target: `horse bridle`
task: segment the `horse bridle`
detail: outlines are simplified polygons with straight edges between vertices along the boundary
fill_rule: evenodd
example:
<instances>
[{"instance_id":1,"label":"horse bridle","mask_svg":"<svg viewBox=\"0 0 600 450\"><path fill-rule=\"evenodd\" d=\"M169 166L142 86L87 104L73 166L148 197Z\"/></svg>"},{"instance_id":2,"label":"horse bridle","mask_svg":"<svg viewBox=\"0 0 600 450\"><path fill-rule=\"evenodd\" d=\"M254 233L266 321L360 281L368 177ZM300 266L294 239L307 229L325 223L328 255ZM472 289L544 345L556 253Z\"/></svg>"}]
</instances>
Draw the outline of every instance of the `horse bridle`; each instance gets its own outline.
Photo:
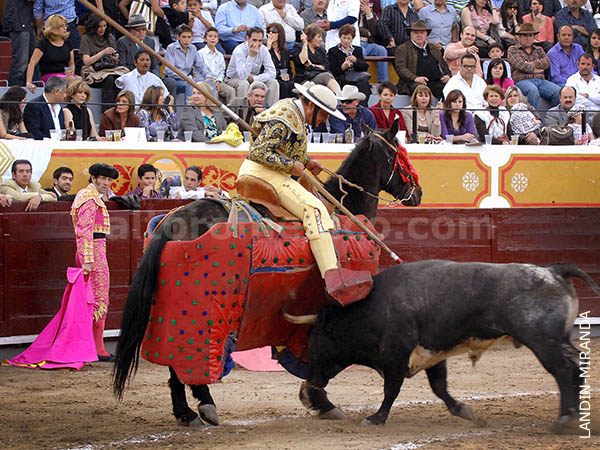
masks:
<instances>
[{"instance_id":1,"label":"horse bridle","mask_svg":"<svg viewBox=\"0 0 600 450\"><path fill-rule=\"evenodd\" d=\"M396 196L390 203L389 201L388 204L398 203L402 203L410 199L414 193L417 187L417 185L414 180L412 173L408 169L408 174L404 169L402 164L400 160L400 156L398 148L391 143L384 137L376 133L371 133L375 136L381 140L392 150L394 155L395 155L394 164L387 182L384 189L389 186L395 174L402 173L406 178L410 180L411 186L407 194L404 198L399 200Z\"/></svg>"},{"instance_id":2,"label":"horse bridle","mask_svg":"<svg viewBox=\"0 0 600 450\"><path fill-rule=\"evenodd\" d=\"M382 136L376 133L372 133L372 135L376 136L384 142L387 146L391 148L395 155L395 161L387 182L384 187L385 190L390 184L394 175L398 172L400 172L411 181L411 187L408 192L407 196L402 199L395 197L391 200L382 197L366 190L361 186L355 184L347 180L342 176L331 170L326 168L322 168L327 174L338 179L339 188L343 195L340 201L343 204L344 199L349 193L342 188L342 183L355 188L356 189L371 197L383 202L388 206L405 202L411 198L417 188L417 186L411 173L407 173L403 169L402 165L399 159L398 149Z\"/></svg>"}]
</instances>

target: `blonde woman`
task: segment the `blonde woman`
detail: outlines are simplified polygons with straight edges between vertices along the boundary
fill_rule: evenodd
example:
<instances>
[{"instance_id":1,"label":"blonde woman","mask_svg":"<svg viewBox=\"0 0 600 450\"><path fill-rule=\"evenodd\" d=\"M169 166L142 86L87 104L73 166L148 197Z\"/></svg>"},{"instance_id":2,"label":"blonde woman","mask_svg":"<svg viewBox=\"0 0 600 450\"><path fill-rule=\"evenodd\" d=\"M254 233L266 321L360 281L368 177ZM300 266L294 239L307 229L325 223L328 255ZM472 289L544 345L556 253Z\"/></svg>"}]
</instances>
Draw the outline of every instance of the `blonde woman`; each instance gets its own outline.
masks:
<instances>
[{"instance_id":1,"label":"blonde woman","mask_svg":"<svg viewBox=\"0 0 600 450\"><path fill-rule=\"evenodd\" d=\"M88 85L83 80L77 80L69 85L65 92L65 99L68 103L63 109L65 125L68 128L72 122L74 128L83 131L83 141L91 137L98 139L99 138L93 116L91 110L87 108L86 104L91 95L91 91Z\"/></svg>"},{"instance_id":2,"label":"blonde woman","mask_svg":"<svg viewBox=\"0 0 600 450\"><path fill-rule=\"evenodd\" d=\"M41 81L46 82L50 77L54 76L65 78L69 83L81 78L74 74L75 68L73 48L68 40L67 23L66 19L60 15L51 15L48 19L46 23L42 38L38 43L33 53L27 68L26 77L26 86L31 92L35 92L36 86L32 83L35 67L39 65L40 77Z\"/></svg>"},{"instance_id":3,"label":"blonde woman","mask_svg":"<svg viewBox=\"0 0 600 450\"><path fill-rule=\"evenodd\" d=\"M222 133L227 126L225 119L220 110L214 108L216 105L208 100L203 93L195 88L193 88L191 96L189 100L189 105L184 108L181 118L179 133L179 139L184 140L184 131L193 131L192 138L192 142L205 142ZM210 92L211 88L204 82L198 82L200 86Z\"/></svg>"}]
</instances>

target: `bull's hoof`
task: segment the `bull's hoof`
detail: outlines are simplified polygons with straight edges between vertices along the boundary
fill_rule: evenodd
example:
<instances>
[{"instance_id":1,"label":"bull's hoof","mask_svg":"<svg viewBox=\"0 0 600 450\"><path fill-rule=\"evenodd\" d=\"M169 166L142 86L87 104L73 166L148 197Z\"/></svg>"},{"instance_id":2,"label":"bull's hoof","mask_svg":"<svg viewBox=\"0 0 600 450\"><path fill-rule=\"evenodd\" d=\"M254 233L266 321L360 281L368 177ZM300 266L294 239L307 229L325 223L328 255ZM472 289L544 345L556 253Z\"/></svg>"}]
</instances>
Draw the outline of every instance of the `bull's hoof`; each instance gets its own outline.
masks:
<instances>
[{"instance_id":1,"label":"bull's hoof","mask_svg":"<svg viewBox=\"0 0 600 450\"><path fill-rule=\"evenodd\" d=\"M552 425L550 429L553 433L562 434L576 434L580 432L579 423L577 417L566 415L567 416L562 416Z\"/></svg>"},{"instance_id":2,"label":"bull's hoof","mask_svg":"<svg viewBox=\"0 0 600 450\"><path fill-rule=\"evenodd\" d=\"M338 408L336 407L324 413L319 413L319 418L322 420L347 420L347 416Z\"/></svg>"},{"instance_id":3,"label":"bull's hoof","mask_svg":"<svg viewBox=\"0 0 600 450\"><path fill-rule=\"evenodd\" d=\"M375 414L364 419L361 423L361 425L370 425L368 426L374 425L378 425L380 426L385 424L385 420L383 420Z\"/></svg>"},{"instance_id":4,"label":"bull's hoof","mask_svg":"<svg viewBox=\"0 0 600 450\"><path fill-rule=\"evenodd\" d=\"M203 420L209 424L215 426L219 426L219 420L217 412L215 405L211 404L198 405L198 411L202 420Z\"/></svg>"},{"instance_id":5,"label":"bull's hoof","mask_svg":"<svg viewBox=\"0 0 600 450\"><path fill-rule=\"evenodd\" d=\"M187 427L201 427L205 426L205 425L201 419L197 416L191 420L188 421L183 418L177 418L177 421L179 425Z\"/></svg>"}]
</instances>

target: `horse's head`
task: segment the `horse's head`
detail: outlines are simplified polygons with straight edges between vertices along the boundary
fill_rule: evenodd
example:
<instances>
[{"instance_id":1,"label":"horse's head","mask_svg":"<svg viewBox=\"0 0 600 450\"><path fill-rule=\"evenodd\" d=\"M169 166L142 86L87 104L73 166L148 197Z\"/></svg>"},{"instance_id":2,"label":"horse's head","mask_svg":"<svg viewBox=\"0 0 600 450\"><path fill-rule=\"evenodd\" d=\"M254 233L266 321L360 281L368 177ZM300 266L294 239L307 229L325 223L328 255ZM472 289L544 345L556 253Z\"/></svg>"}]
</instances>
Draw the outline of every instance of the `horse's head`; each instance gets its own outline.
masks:
<instances>
[{"instance_id":1,"label":"horse's head","mask_svg":"<svg viewBox=\"0 0 600 450\"><path fill-rule=\"evenodd\" d=\"M381 132L374 131L365 124L361 125L364 136L357 144L357 148L363 147L374 154L379 176L379 189L387 192L396 200L407 206L417 206L421 203L422 189L418 183L418 179L410 161L406 149L400 146L396 137L399 122L395 121L391 128Z\"/></svg>"}]
</instances>

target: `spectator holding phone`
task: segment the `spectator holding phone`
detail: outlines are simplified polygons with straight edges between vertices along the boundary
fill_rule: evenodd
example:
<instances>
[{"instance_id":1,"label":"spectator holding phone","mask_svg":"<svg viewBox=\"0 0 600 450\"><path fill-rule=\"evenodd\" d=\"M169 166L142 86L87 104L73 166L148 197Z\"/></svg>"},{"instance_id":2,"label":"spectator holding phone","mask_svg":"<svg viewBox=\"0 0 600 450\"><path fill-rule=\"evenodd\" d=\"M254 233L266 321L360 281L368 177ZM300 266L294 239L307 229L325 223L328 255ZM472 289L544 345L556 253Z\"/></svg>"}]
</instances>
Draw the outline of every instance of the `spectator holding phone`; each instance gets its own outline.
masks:
<instances>
[{"instance_id":1,"label":"spectator holding phone","mask_svg":"<svg viewBox=\"0 0 600 450\"><path fill-rule=\"evenodd\" d=\"M151 86L145 92L140 108L137 113L140 120L140 126L145 128L147 140L157 140L158 131L164 132L165 139L173 138L178 127L176 115L173 108L174 98L170 95L166 96L163 87Z\"/></svg>"}]
</instances>

